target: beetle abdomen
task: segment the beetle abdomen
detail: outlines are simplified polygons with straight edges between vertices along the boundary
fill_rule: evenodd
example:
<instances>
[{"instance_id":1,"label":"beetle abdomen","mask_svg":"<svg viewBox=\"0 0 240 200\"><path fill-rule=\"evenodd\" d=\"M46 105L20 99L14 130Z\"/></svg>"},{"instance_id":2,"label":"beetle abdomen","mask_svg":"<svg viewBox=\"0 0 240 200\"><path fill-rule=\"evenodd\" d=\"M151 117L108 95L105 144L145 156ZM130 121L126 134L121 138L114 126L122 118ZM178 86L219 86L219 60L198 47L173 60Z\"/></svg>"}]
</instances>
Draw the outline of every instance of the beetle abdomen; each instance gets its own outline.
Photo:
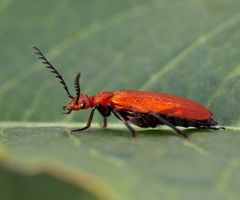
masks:
<instances>
[{"instance_id":1,"label":"beetle abdomen","mask_svg":"<svg viewBox=\"0 0 240 200\"><path fill-rule=\"evenodd\" d=\"M155 118L151 115L147 113L139 113L128 111L120 111L120 112L125 119L140 127L147 128L149 127L154 128L159 125L163 125L162 124L159 120ZM209 119L205 120L196 120L181 118L173 116L163 115L164 114L159 114L159 116L160 116L175 126L190 127L203 128L207 128L212 127L217 125L217 123L214 119L210 117Z\"/></svg>"}]
</instances>

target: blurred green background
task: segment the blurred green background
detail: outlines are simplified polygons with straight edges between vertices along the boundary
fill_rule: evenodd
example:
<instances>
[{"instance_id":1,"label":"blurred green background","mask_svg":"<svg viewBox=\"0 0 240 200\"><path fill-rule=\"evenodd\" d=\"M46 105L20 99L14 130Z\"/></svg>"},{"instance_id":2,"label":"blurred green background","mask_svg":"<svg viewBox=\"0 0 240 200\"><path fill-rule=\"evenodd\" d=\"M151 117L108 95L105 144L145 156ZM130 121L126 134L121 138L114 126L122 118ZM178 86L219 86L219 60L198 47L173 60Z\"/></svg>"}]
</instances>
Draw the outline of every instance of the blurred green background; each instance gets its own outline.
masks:
<instances>
[{"instance_id":1,"label":"blurred green background","mask_svg":"<svg viewBox=\"0 0 240 200\"><path fill-rule=\"evenodd\" d=\"M119 1L107 0L70 0L66 1L0 0L0 7L0 130L0 199L64 198L68 196L72 199L225 199L239 199L240 169L239 151L240 141L240 103L240 4L238 0L124 0ZM126 89L159 91L187 97L206 105L212 110L217 121L227 127L227 131L186 130L191 136L191 141L184 141L172 135L172 131L167 129L155 130L146 130L138 129L139 137L136 141L132 141L129 134L123 125L110 123L110 128L104 130L97 124L101 122L100 116L96 115L94 127L86 134L79 136L69 135L69 127L81 126L86 122L89 111L77 112L67 116L61 114L62 108L69 100L58 81L43 66L33 53L32 45L38 46L64 77L71 91L73 91L73 81L77 72L82 72L81 83L83 92L92 95L98 91ZM111 117L110 122L116 122Z\"/></svg>"}]
</instances>

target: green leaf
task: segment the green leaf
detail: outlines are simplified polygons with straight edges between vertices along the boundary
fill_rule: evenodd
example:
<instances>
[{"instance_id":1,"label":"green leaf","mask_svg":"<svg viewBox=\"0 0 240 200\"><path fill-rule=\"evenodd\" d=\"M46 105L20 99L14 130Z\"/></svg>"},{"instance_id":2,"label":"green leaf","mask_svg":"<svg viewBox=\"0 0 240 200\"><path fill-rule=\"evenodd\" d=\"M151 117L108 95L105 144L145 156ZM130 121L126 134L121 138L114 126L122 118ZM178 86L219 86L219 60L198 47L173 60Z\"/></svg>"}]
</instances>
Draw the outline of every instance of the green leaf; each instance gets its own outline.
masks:
<instances>
[{"instance_id":1,"label":"green leaf","mask_svg":"<svg viewBox=\"0 0 240 200\"><path fill-rule=\"evenodd\" d=\"M239 105L240 95L240 17L239 10L240 2L236 0L147 0L124 0L118 1L104 0L100 1L82 0L22 1L0 0L0 58L1 62L0 85L0 199L32 198L64 198L70 196L77 199L197 199L239 199L239 155L240 109ZM61 109L69 100L58 82L33 54L32 45L37 45L62 74L72 93L74 88L73 81L76 74L81 71L81 85L83 92L92 95L99 91L127 89L156 91L188 97L209 107L220 125L228 126L226 131L213 131L189 129L184 131L192 135L188 142L172 135L172 129L155 129L151 130L137 129L140 137L134 141L122 124L114 125L114 118L110 117L110 128L103 130L98 124L81 136L70 136L68 128L84 126L90 112L86 111L75 112L67 116L61 114ZM102 121L101 116L95 115L95 123ZM16 191L14 195L8 196L11 191ZM89 185L86 176L92 180ZM71 122L82 122L77 124Z\"/></svg>"},{"instance_id":2,"label":"green leaf","mask_svg":"<svg viewBox=\"0 0 240 200\"><path fill-rule=\"evenodd\" d=\"M157 0L130 0L117 1L105 0L100 2L94 1L45 1L38 2L27 0L22 2L5 0L0 5L0 18L1 38L0 57L1 62L0 87L0 121L85 121L89 112L75 113L67 117L60 115L62 106L69 102L65 92L57 81L36 57L31 48L33 44L37 45L62 74L73 92L73 80L78 71L82 71L81 82L82 90L92 96L96 91L126 89L135 89L152 90L184 96L193 99L210 107L219 122L230 125L239 124L240 107L238 106L240 90L239 78L240 74L240 31L239 27L240 21L239 9L240 4L238 0L175 0L171 1Z\"/></svg>"},{"instance_id":3,"label":"green leaf","mask_svg":"<svg viewBox=\"0 0 240 200\"><path fill-rule=\"evenodd\" d=\"M41 126L43 124L36 124L33 128L14 127L1 129L0 140L3 146L5 153L1 161L6 167L29 176L23 178L22 175L12 175L4 179L1 171L0 176L1 191L9 191L18 182L25 195L30 195L27 189L31 184L35 192L38 185L44 188L38 191L37 196L44 198L49 194L48 186L53 185L53 194L56 187L64 194L76 198L86 190L91 194L99 199L155 199L159 197L166 199L238 199L240 194L239 188L240 178L238 171L240 170L239 150L240 142L240 130L229 127L223 131L210 131L190 130L186 131L191 134L191 140L187 141L175 136L168 130L139 130L139 137L135 140L131 139L130 134L117 126L105 130L98 128L92 128L85 134L77 136L71 135L66 128ZM36 172L43 174L30 178L29 175L37 174ZM59 180L53 180L45 175L51 175ZM14 184L4 184L10 179ZM27 184L22 186L19 181ZM81 188L78 194L76 188ZM64 183L59 183L60 178ZM71 184L66 186L67 182ZM48 191L43 193L40 191Z\"/></svg>"},{"instance_id":4,"label":"green leaf","mask_svg":"<svg viewBox=\"0 0 240 200\"><path fill-rule=\"evenodd\" d=\"M41 174L33 176L25 176L21 174L4 169L0 167L0 182L1 190L0 188L1 193L0 195L1 199L40 199L60 199L64 200L69 198L74 199L98 199L82 189L75 186L70 185L66 183L55 179L45 174ZM29 171L29 166L28 169Z\"/></svg>"}]
</instances>

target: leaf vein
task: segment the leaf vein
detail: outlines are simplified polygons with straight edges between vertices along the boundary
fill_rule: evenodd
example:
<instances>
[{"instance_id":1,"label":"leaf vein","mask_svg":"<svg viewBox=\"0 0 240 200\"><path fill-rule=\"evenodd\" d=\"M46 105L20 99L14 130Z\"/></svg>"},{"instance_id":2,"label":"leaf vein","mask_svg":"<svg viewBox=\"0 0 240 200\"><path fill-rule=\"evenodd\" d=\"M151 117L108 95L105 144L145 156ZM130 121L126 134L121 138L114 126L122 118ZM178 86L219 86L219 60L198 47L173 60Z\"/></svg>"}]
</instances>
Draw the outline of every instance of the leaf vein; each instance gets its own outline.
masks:
<instances>
[{"instance_id":1,"label":"leaf vein","mask_svg":"<svg viewBox=\"0 0 240 200\"><path fill-rule=\"evenodd\" d=\"M200 36L187 47L184 49L179 53L170 61L157 72L146 82L140 87L140 90L146 90L148 89L154 84L164 75L168 72L175 68L180 61L184 60L187 56L188 55L195 50L200 46L204 44L208 41L224 31L228 28L236 24L240 19L240 15L238 14L237 14L221 23L211 30L203 35Z\"/></svg>"}]
</instances>

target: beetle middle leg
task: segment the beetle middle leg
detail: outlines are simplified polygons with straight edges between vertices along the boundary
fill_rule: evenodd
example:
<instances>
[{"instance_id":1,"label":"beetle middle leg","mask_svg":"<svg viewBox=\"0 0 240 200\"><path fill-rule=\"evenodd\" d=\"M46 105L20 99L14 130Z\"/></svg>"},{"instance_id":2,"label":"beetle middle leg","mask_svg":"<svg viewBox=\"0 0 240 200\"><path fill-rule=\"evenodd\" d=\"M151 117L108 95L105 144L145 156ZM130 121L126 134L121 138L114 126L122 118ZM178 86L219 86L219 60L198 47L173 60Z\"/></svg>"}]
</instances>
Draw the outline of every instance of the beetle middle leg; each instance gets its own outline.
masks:
<instances>
[{"instance_id":1,"label":"beetle middle leg","mask_svg":"<svg viewBox=\"0 0 240 200\"><path fill-rule=\"evenodd\" d=\"M84 130L88 129L91 125L94 114L94 112L96 108L96 107L97 106L93 107L89 116L88 121L86 126L82 128L70 130L72 131L70 132L79 133Z\"/></svg>"},{"instance_id":2,"label":"beetle middle leg","mask_svg":"<svg viewBox=\"0 0 240 200\"><path fill-rule=\"evenodd\" d=\"M103 128L106 128L107 126L107 117L103 117Z\"/></svg>"},{"instance_id":3,"label":"beetle middle leg","mask_svg":"<svg viewBox=\"0 0 240 200\"><path fill-rule=\"evenodd\" d=\"M116 117L118 117L125 125L131 133L133 138L136 138L137 137L137 133L136 132L128 123L124 118L117 110L113 109L112 111Z\"/></svg>"},{"instance_id":4,"label":"beetle middle leg","mask_svg":"<svg viewBox=\"0 0 240 200\"><path fill-rule=\"evenodd\" d=\"M97 108L97 109L102 116L103 118L103 123L102 127L105 128L107 127L107 117L109 117L111 113L109 109L98 105Z\"/></svg>"},{"instance_id":5,"label":"beetle middle leg","mask_svg":"<svg viewBox=\"0 0 240 200\"><path fill-rule=\"evenodd\" d=\"M184 137L184 138L188 138L188 135L179 130L178 128L168 121L159 115L155 113L149 113L149 115L154 117L155 118L161 123L170 127L174 130L175 130L176 133Z\"/></svg>"}]
</instances>

